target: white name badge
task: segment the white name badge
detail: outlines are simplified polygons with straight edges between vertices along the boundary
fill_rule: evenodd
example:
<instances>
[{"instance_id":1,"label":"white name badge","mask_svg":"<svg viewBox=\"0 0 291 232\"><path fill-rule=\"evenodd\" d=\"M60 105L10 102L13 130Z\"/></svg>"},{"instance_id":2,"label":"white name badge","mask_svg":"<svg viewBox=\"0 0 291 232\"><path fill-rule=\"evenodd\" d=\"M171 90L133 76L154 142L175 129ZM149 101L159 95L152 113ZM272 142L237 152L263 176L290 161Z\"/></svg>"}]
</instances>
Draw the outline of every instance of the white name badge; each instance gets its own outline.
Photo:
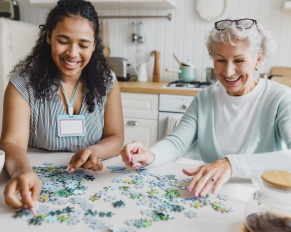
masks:
<instances>
[{"instance_id":1,"label":"white name badge","mask_svg":"<svg viewBox=\"0 0 291 232\"><path fill-rule=\"evenodd\" d=\"M61 137L80 136L85 136L86 132L85 121L85 119L84 115L75 115L71 116L67 115L59 115L57 118L57 124L58 136Z\"/></svg>"}]
</instances>

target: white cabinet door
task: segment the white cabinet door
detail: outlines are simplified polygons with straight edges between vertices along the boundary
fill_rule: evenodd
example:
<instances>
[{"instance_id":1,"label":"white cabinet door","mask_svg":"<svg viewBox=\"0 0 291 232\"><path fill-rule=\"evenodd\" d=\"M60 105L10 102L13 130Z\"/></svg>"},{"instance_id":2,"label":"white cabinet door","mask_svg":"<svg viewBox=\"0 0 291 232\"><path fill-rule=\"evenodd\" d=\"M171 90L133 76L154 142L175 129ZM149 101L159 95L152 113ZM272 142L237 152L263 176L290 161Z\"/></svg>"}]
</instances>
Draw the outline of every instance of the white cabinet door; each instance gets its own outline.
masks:
<instances>
[{"instance_id":1,"label":"white cabinet door","mask_svg":"<svg viewBox=\"0 0 291 232\"><path fill-rule=\"evenodd\" d=\"M121 93L122 99L122 104L124 117L125 137L125 144L131 142L135 140L139 141L148 147L152 145L157 141L158 125L158 94L127 93Z\"/></svg>"},{"instance_id":2,"label":"white cabinet door","mask_svg":"<svg viewBox=\"0 0 291 232\"><path fill-rule=\"evenodd\" d=\"M121 94L122 98L122 102L123 110L124 117L130 117L148 119L158 119L158 104L159 98L158 94L153 94L131 93L123 93Z\"/></svg>"},{"instance_id":3,"label":"white cabinet door","mask_svg":"<svg viewBox=\"0 0 291 232\"><path fill-rule=\"evenodd\" d=\"M156 120L152 120L133 118L124 118L125 139L125 144L136 140L141 142L141 143L147 147L149 147L154 144L157 140L157 135L158 121Z\"/></svg>"}]
</instances>

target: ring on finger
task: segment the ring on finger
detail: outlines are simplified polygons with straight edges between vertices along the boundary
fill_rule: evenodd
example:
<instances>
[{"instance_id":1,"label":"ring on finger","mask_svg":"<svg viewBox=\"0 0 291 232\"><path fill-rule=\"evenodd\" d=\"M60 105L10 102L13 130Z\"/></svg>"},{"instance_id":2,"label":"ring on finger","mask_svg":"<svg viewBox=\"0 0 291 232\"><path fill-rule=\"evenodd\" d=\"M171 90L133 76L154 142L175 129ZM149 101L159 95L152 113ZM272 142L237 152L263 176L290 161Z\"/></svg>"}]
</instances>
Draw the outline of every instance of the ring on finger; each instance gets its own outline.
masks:
<instances>
[{"instance_id":1,"label":"ring on finger","mask_svg":"<svg viewBox=\"0 0 291 232\"><path fill-rule=\"evenodd\" d=\"M214 177L213 179L212 177L209 181L212 183L216 182L215 181Z\"/></svg>"}]
</instances>

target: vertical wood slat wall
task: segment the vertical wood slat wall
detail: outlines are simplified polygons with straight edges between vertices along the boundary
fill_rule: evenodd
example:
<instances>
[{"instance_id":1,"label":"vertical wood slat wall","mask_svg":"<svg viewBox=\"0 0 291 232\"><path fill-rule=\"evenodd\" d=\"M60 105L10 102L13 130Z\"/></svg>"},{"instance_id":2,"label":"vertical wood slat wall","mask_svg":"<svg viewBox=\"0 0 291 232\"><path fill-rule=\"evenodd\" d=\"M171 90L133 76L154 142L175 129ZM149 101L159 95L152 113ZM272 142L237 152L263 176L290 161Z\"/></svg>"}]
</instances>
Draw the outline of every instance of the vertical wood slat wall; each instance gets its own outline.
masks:
<instances>
[{"instance_id":1,"label":"vertical wood slat wall","mask_svg":"<svg viewBox=\"0 0 291 232\"><path fill-rule=\"evenodd\" d=\"M178 0L178 5L176 9L96 9L99 15L165 15L172 13L173 17L171 21L164 19L103 19L105 24L108 22L110 30L110 40L111 56L115 56L128 58L131 65L131 74L134 74L133 66L137 61L137 54L141 56L144 61L152 50L159 50L161 53L160 58L161 80L166 82L176 80L177 74L168 73L164 69L168 67L178 69L179 67L172 55L173 52L182 60L188 60L196 65L198 74L198 79L205 80L205 67L212 67L212 61L209 57L205 45L205 37L213 25L213 22L207 22L200 18L196 10L197 0ZM273 56L268 58L260 67L258 73L269 73L272 66L291 66L291 11L287 12L281 10L285 0L229 0L229 6L225 17L248 17L256 19L263 24L265 28L271 31L278 45L277 50ZM40 24L44 22L49 9L44 7L29 4L29 0L19 0L21 20L36 24ZM131 37L133 29L132 22L142 21L144 24L144 33L146 37L146 43L142 44L136 44L131 42ZM152 57L147 67L149 80L151 80L152 76L154 59Z\"/></svg>"}]
</instances>

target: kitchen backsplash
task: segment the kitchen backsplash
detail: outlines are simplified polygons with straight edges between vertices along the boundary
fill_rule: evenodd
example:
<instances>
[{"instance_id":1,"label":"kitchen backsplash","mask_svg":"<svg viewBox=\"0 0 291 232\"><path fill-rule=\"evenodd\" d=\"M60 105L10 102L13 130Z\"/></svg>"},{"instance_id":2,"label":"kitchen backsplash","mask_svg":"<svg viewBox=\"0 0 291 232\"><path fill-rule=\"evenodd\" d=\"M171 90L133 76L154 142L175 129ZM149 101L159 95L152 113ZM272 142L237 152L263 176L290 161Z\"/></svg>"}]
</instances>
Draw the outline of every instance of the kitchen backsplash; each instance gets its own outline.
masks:
<instances>
[{"instance_id":1,"label":"kitchen backsplash","mask_svg":"<svg viewBox=\"0 0 291 232\"><path fill-rule=\"evenodd\" d=\"M160 63L161 81L172 81L177 79L178 74L166 72L165 68L180 68L173 56L174 52L179 59L185 61L189 61L196 65L197 69L198 79L205 80L206 67L212 67L212 61L209 57L205 45L205 39L207 34L213 25L213 22L207 22L200 18L196 8L197 0L178 0L177 9L100 9L96 8L98 15L102 16L135 15L165 15L172 14L172 21L164 18L136 19L103 19L103 25L108 24L109 31L109 35L110 56L127 58L131 66L130 73L134 74L133 66L138 62L146 61L150 53L154 50L160 51ZM265 28L272 31L274 37L278 44L277 52L259 67L258 74L269 72L272 66L287 66L291 67L291 32L290 28L291 16L291 11L287 12L281 11L285 0L228 0L229 4L225 17L247 17L256 19L263 24ZM21 21L39 24L44 22L49 9L45 7L29 4L29 0L19 0ZM138 23L143 22L142 32L145 37L145 43L135 43L131 42L134 29L133 23ZM153 71L154 61L154 57L151 57L147 65L148 79L151 80Z\"/></svg>"}]
</instances>

